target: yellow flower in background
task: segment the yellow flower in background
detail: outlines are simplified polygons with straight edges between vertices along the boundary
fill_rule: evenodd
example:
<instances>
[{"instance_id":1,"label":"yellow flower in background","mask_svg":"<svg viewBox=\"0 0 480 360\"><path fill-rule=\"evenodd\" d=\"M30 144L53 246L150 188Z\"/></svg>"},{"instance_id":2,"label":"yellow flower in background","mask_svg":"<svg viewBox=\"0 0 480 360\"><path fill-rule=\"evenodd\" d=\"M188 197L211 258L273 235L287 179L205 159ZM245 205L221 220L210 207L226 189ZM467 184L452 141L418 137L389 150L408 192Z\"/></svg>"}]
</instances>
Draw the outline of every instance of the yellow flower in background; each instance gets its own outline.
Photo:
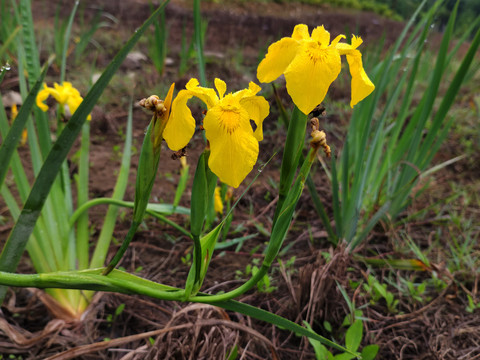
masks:
<instances>
[{"instance_id":1,"label":"yellow flower in background","mask_svg":"<svg viewBox=\"0 0 480 360\"><path fill-rule=\"evenodd\" d=\"M273 81L281 75L285 75L287 91L295 104L303 113L308 114L324 100L330 85L338 76L341 70L341 55L346 55L352 77L351 88L351 108L369 95L375 87L368 77L363 68L361 53L355 49L362 44L362 39L353 35L351 44L339 42L345 35L339 35L330 44L330 34L321 26L315 28L310 37L307 25L300 24L295 26L292 37L285 37L269 46L267 54L258 67L257 74L259 81L265 83Z\"/></svg>"},{"instance_id":2,"label":"yellow flower in background","mask_svg":"<svg viewBox=\"0 0 480 360\"><path fill-rule=\"evenodd\" d=\"M11 107L11 124L15 120L18 114L18 111L17 104L13 103ZM26 128L25 127L22 131L21 139L20 142L20 146L22 146L26 144L28 133Z\"/></svg>"},{"instance_id":3,"label":"yellow flower in background","mask_svg":"<svg viewBox=\"0 0 480 360\"><path fill-rule=\"evenodd\" d=\"M252 169L257 160L259 149L258 142L263 139L263 121L269 112L269 104L263 97L255 95L262 89L251 81L249 88L225 95L226 89L226 83L219 79L215 79L215 85L217 92L210 88L200 87L197 79L191 79L187 84L185 90L181 90L173 102L171 115L164 131L163 136L171 150L177 151L185 147L193 136L195 129L195 121L186 102L193 97L197 97L207 105L207 112L203 122L206 137L210 146L210 153L208 164L213 173L217 175L222 182L237 188ZM255 123L256 129L252 129L251 120Z\"/></svg>"},{"instance_id":4,"label":"yellow flower in background","mask_svg":"<svg viewBox=\"0 0 480 360\"><path fill-rule=\"evenodd\" d=\"M71 114L75 113L75 112L83 100L78 90L74 88L70 82L63 82L61 86L57 83L54 83L54 87L48 87L44 82L43 89L38 92L36 99L36 104L41 110L45 112L48 110L48 106L44 102L49 96L53 96L58 103L63 106L67 105L69 109ZM91 120L91 115L88 115L87 120Z\"/></svg>"},{"instance_id":5,"label":"yellow flower in background","mask_svg":"<svg viewBox=\"0 0 480 360\"><path fill-rule=\"evenodd\" d=\"M214 206L215 212L219 214L223 214L223 204L221 196L221 188L217 186L215 189L214 198Z\"/></svg>"},{"instance_id":6,"label":"yellow flower in background","mask_svg":"<svg viewBox=\"0 0 480 360\"><path fill-rule=\"evenodd\" d=\"M17 116L18 115L18 111L17 104L15 103L13 103L11 107L11 120L12 124L13 122Z\"/></svg>"}]
</instances>

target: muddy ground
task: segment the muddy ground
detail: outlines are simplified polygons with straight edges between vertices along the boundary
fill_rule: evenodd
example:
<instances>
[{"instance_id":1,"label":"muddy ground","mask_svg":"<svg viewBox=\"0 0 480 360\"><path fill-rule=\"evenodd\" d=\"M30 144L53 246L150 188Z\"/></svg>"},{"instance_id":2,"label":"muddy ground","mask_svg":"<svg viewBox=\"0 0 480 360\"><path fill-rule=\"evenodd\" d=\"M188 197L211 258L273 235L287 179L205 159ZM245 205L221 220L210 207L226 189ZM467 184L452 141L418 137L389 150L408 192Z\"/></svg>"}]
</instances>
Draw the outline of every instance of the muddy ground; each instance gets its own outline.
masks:
<instances>
[{"instance_id":1,"label":"muddy ground","mask_svg":"<svg viewBox=\"0 0 480 360\"><path fill-rule=\"evenodd\" d=\"M175 303L115 294L98 294L82 322L65 322L50 315L40 300L39 292L31 289L11 290L0 320L0 353L24 359L222 359L237 345L240 359L314 359L314 352L308 341L264 323L207 305ZM315 26L323 24L333 34L354 32L361 35L366 44L378 44L384 37L386 46L395 40L404 24L378 17L374 14L295 4L260 3L226 4L204 3L201 8L208 23L205 44L207 59L207 78L219 77L227 81L230 91L242 88L255 78L255 65L268 44L283 36L289 36L294 26L299 23ZM368 268L341 248L330 247L320 221L306 193L299 205L298 211L285 245L291 248L282 257L284 261L296 256L294 267L284 272L276 265L272 275L272 283L277 289L270 293L249 292L238 300L269 310L297 322L307 319L322 336L341 338L339 333L330 334L320 325L327 320L336 330L349 312L335 281L348 288L349 281L366 281ZM362 345L377 344L381 347L377 359L473 359L480 356L480 322L478 315L465 312L465 298L452 278L442 292L433 292L425 304L414 304L402 299L399 314L389 314L383 302L364 307L366 333ZM120 158L117 147L122 144L130 92L135 100L163 91L173 81L179 91L190 77L197 77L194 63L182 77L177 73L182 29L190 36L193 25L191 3L175 1L167 6L166 17L169 31L168 64L162 77L157 73L148 57L142 60L127 60L93 113L92 128L90 197L109 196L113 188ZM277 155L238 205L232 227L243 227L230 238L257 233L255 237L245 242L239 253L230 248L217 253L213 258L203 290L214 292L231 289L241 283L237 270L244 271L248 264L261 257L261 249L268 238L259 231L260 224L269 231L275 203L274 193L281 157ZM122 263L126 270L133 272L141 267L140 276L174 286L183 286L188 268L181 260L193 249L190 241L167 226L148 217L136 236ZM67 68L73 83L81 83L88 74L87 66L92 60L100 70L107 64L132 31L148 17L150 10L147 0L113 2L103 1L87 1L83 14L85 21L91 20L99 7L119 20L96 35L100 50L91 47L80 64ZM412 205L420 208L443 197L449 181L468 183L478 169L471 168L469 160L444 169L426 197ZM179 162L170 158L171 153L165 146L152 201L171 203L180 166ZM280 150L286 135L277 120L278 112L273 111L265 121L265 139L261 144L259 163L265 162L275 150ZM365 256L370 246L383 253L395 254L396 229L385 230L380 225L371 235L368 247L359 250ZM332 144L340 148L348 119L348 112L327 110L326 125ZM39 29L51 29L56 8L42 1L35 1L34 17ZM134 146L139 149L150 117L136 105L134 111ZM427 245L435 224L427 222L408 225L409 234L421 245ZM328 202L331 196L325 175L318 168L314 177L319 194ZM188 162L193 166L203 146L201 136L196 135L188 150ZM92 238L98 235L105 208L98 207L90 211L94 231ZM330 95L332 99L349 102L349 86L333 86ZM117 224L115 237L120 240L128 231L130 213L126 211ZM133 156L130 181L125 200L132 200L138 153ZM18 90L18 78L11 74L1 87L1 91ZM355 299L357 307L368 304L368 298L350 290L349 297ZM439 157L454 157L455 144L447 144ZM419 279L430 275L425 273L397 272L402 276ZM62 1L61 16L69 16L70 2ZM26 256L18 271L32 272ZM11 225L0 227L0 238L5 240ZM145 41L134 50L147 55L148 50ZM53 66L48 75L52 82L58 76L58 70ZM186 191L181 203L188 207L190 194ZM112 316L121 304L125 304L124 312L117 316ZM279 89L287 106L289 98L281 85ZM234 194L239 197L251 177ZM185 224L185 219L179 215L172 220ZM44 46L42 53L43 61L49 55ZM325 253L333 260L326 264ZM112 244L111 254L117 249Z\"/></svg>"}]
</instances>

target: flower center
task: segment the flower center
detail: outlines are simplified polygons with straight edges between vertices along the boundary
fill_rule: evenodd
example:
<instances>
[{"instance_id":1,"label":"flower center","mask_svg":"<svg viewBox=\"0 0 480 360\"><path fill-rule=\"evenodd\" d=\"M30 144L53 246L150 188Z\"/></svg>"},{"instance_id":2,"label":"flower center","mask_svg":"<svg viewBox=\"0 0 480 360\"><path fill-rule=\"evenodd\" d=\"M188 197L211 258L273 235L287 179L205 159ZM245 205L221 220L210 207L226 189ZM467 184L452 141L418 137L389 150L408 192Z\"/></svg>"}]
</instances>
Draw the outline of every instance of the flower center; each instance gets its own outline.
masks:
<instances>
[{"instance_id":1,"label":"flower center","mask_svg":"<svg viewBox=\"0 0 480 360\"><path fill-rule=\"evenodd\" d=\"M231 134L240 126L241 116L240 104L233 98L232 94L229 94L223 98L218 105L221 111L219 119L220 126L228 133Z\"/></svg>"},{"instance_id":2,"label":"flower center","mask_svg":"<svg viewBox=\"0 0 480 360\"><path fill-rule=\"evenodd\" d=\"M319 62L323 62L323 63L327 62L328 57L331 56L331 49L322 45L320 42L314 41L310 41L312 42L308 42L306 48L306 52L310 58L314 63Z\"/></svg>"},{"instance_id":3,"label":"flower center","mask_svg":"<svg viewBox=\"0 0 480 360\"><path fill-rule=\"evenodd\" d=\"M227 133L232 134L240 125L240 113L239 109L229 104L225 106L221 106L222 112L220 116L220 125L224 128Z\"/></svg>"}]
</instances>

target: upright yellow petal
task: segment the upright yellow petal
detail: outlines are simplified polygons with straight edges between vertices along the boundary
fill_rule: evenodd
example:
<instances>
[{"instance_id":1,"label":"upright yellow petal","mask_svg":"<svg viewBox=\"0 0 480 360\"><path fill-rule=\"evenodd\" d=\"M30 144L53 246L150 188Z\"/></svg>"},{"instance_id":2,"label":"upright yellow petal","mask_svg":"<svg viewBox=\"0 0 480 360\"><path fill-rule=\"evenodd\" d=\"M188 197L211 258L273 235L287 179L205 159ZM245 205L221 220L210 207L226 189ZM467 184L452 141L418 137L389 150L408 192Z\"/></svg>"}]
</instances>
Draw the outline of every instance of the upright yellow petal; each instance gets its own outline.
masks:
<instances>
[{"instance_id":1,"label":"upright yellow petal","mask_svg":"<svg viewBox=\"0 0 480 360\"><path fill-rule=\"evenodd\" d=\"M253 135L253 131L250 125L248 112L239 106L225 106L219 104L207 112L204 122L205 133L210 145L210 154L208 164L210 168L219 178L223 182L236 188L244 179L253 168L257 160L259 148L258 142Z\"/></svg>"},{"instance_id":2,"label":"upright yellow petal","mask_svg":"<svg viewBox=\"0 0 480 360\"><path fill-rule=\"evenodd\" d=\"M272 82L285 72L285 70L296 56L300 46L300 42L292 38L285 37L269 46L268 51L264 59L262 60L257 69L257 77L261 83L265 83Z\"/></svg>"},{"instance_id":3,"label":"upright yellow petal","mask_svg":"<svg viewBox=\"0 0 480 360\"><path fill-rule=\"evenodd\" d=\"M250 118L252 120L255 122L256 128L253 134L257 141L263 141L263 123L264 119L268 116L269 112L269 104L264 97L260 96L248 96L250 97L245 97L240 100L240 105L247 111Z\"/></svg>"},{"instance_id":4,"label":"upright yellow petal","mask_svg":"<svg viewBox=\"0 0 480 360\"><path fill-rule=\"evenodd\" d=\"M175 88L175 83L172 83L166 96L164 100L164 105L166 110L164 116L165 117L164 120L167 120L169 117L172 104L174 88Z\"/></svg>"},{"instance_id":5,"label":"upright yellow petal","mask_svg":"<svg viewBox=\"0 0 480 360\"><path fill-rule=\"evenodd\" d=\"M295 104L303 113L308 115L313 109L323 101L330 85L339 75L341 68L341 60L338 51L333 47L329 47L325 49L321 49L317 43L313 41L309 41L302 44L302 49L286 70L285 74L287 90L292 99Z\"/></svg>"},{"instance_id":6,"label":"upright yellow petal","mask_svg":"<svg viewBox=\"0 0 480 360\"><path fill-rule=\"evenodd\" d=\"M195 121L187 105L187 101L195 95L191 90L181 90L173 101L170 116L163 133L163 137L167 143L168 147L173 151L177 151L185 147L193 136L195 129Z\"/></svg>"},{"instance_id":7,"label":"upright yellow petal","mask_svg":"<svg viewBox=\"0 0 480 360\"><path fill-rule=\"evenodd\" d=\"M226 90L227 87L225 82L223 80L216 78L215 77L214 83L218 93L219 97L219 99L222 99L224 97Z\"/></svg>"},{"instance_id":8,"label":"upright yellow petal","mask_svg":"<svg viewBox=\"0 0 480 360\"><path fill-rule=\"evenodd\" d=\"M323 25L317 27L312 31L312 35L311 37L313 40L318 42L321 46L321 48L325 48L329 46L330 42L330 33L326 30L325 29Z\"/></svg>"},{"instance_id":9,"label":"upright yellow petal","mask_svg":"<svg viewBox=\"0 0 480 360\"><path fill-rule=\"evenodd\" d=\"M355 49L363 43L363 40L358 36L352 35L352 41L351 39L352 45L352 47Z\"/></svg>"},{"instance_id":10,"label":"upright yellow petal","mask_svg":"<svg viewBox=\"0 0 480 360\"><path fill-rule=\"evenodd\" d=\"M236 92L232 95L248 113L251 121L252 120L255 122L256 128L253 135L259 141L263 141L263 120L268 116L269 112L269 105L267 101L261 96L255 96L260 90L261 92L261 87L253 82L249 82L249 88L241 90Z\"/></svg>"},{"instance_id":11,"label":"upright yellow petal","mask_svg":"<svg viewBox=\"0 0 480 360\"><path fill-rule=\"evenodd\" d=\"M300 41L310 39L309 31L308 30L308 26L304 24L299 24L294 27L291 38Z\"/></svg>"},{"instance_id":12,"label":"upright yellow petal","mask_svg":"<svg viewBox=\"0 0 480 360\"><path fill-rule=\"evenodd\" d=\"M330 46L334 47L338 46L337 45L341 39L345 39L346 38L345 35L338 35L332 42L330 45Z\"/></svg>"},{"instance_id":13,"label":"upright yellow petal","mask_svg":"<svg viewBox=\"0 0 480 360\"><path fill-rule=\"evenodd\" d=\"M372 93L375 88L374 84L371 81L363 68L362 57L361 53L357 50L351 50L347 55L347 60L349 65L350 71L352 77L351 86L351 100L350 105L352 107Z\"/></svg>"}]
</instances>

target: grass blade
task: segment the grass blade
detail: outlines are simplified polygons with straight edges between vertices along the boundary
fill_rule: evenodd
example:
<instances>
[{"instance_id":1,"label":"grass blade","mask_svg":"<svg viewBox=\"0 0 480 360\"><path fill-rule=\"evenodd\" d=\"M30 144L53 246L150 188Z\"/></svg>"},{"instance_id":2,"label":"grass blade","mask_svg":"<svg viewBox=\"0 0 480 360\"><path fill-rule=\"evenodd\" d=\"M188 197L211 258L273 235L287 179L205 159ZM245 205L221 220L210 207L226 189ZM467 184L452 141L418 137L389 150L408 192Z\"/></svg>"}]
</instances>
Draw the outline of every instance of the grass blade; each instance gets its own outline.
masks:
<instances>
[{"instance_id":1,"label":"grass blade","mask_svg":"<svg viewBox=\"0 0 480 360\"><path fill-rule=\"evenodd\" d=\"M286 329L299 335L305 336L319 341L325 345L346 353L352 354L353 358L359 355L347 349L293 322L277 315L250 305L232 300L214 303L218 306L228 310L237 312L256 319L270 323L282 329ZM208 303L208 296L206 296L203 302Z\"/></svg>"},{"instance_id":2,"label":"grass blade","mask_svg":"<svg viewBox=\"0 0 480 360\"><path fill-rule=\"evenodd\" d=\"M63 42L63 46L61 56L60 84L62 84L63 83L65 78L66 64L66 60L71 32L71 29L73 24L73 20L75 16L79 3L79 0L76 0L72 9L68 22L64 35Z\"/></svg>"},{"instance_id":3,"label":"grass blade","mask_svg":"<svg viewBox=\"0 0 480 360\"><path fill-rule=\"evenodd\" d=\"M194 22L195 44L196 48L198 65L199 73L199 78L201 86L205 87L206 85L205 62L203 49L202 30L202 20L201 16L200 7L201 0L194 0Z\"/></svg>"}]
</instances>

